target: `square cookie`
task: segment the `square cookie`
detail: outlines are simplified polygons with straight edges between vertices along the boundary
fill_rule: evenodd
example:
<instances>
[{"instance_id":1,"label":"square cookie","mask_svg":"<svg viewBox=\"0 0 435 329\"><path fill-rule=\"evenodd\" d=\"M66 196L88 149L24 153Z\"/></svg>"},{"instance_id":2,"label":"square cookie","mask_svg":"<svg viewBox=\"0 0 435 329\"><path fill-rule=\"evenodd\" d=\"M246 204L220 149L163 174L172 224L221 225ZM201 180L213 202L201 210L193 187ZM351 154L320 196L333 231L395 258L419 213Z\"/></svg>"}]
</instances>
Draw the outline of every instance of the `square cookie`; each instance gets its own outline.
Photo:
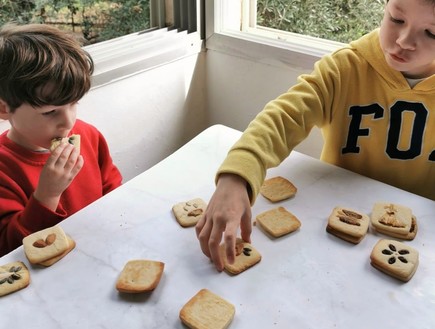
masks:
<instances>
[{"instance_id":1,"label":"square cookie","mask_svg":"<svg viewBox=\"0 0 435 329\"><path fill-rule=\"evenodd\" d=\"M401 239L412 240L416 236L417 230L417 221L415 216L413 216L411 209L405 206L396 204L379 202L374 204L371 216L371 223L373 228L380 233Z\"/></svg>"},{"instance_id":2,"label":"square cookie","mask_svg":"<svg viewBox=\"0 0 435 329\"><path fill-rule=\"evenodd\" d=\"M236 255L235 260L233 264L229 264L226 257L225 250L225 246L223 243L220 247L221 256L224 262L224 267L225 271L231 274L236 275L248 269L256 264L261 261L261 256L259 252L250 244L238 238L236 242Z\"/></svg>"},{"instance_id":3,"label":"square cookie","mask_svg":"<svg viewBox=\"0 0 435 329\"><path fill-rule=\"evenodd\" d=\"M25 264L19 261L10 263L0 266L0 296L4 296L6 295L22 289L28 286L30 282L30 273Z\"/></svg>"},{"instance_id":4,"label":"square cookie","mask_svg":"<svg viewBox=\"0 0 435 329\"><path fill-rule=\"evenodd\" d=\"M419 255L417 250L401 242L395 241L396 240L381 239L374 247L370 255L371 265L386 274L405 282L409 281L415 273L417 269L419 261Z\"/></svg>"},{"instance_id":5,"label":"square cookie","mask_svg":"<svg viewBox=\"0 0 435 329\"><path fill-rule=\"evenodd\" d=\"M154 290L159 283L164 270L164 263L159 261L145 260L132 260L127 262L119 276L119 277L116 283L116 289L121 292L128 293L140 293Z\"/></svg>"},{"instance_id":6,"label":"square cookie","mask_svg":"<svg viewBox=\"0 0 435 329\"><path fill-rule=\"evenodd\" d=\"M263 212L256 216L256 220L260 227L268 234L273 237L277 238L295 231L300 228L301 224L297 217L288 211L283 207L279 207Z\"/></svg>"},{"instance_id":7,"label":"square cookie","mask_svg":"<svg viewBox=\"0 0 435 329\"><path fill-rule=\"evenodd\" d=\"M198 293L191 298L182 308L180 311L179 316L183 324L192 329L223 329L228 328L234 317L235 313L235 306L224 299L208 290L209 289L201 289Z\"/></svg>"},{"instance_id":8,"label":"square cookie","mask_svg":"<svg viewBox=\"0 0 435 329\"><path fill-rule=\"evenodd\" d=\"M46 267L48 267L54 264L63 258L71 251L75 248L76 244L74 240L69 236L67 234L68 245L68 249L61 254L59 255L42 262L41 262L38 264Z\"/></svg>"},{"instance_id":9,"label":"square cookie","mask_svg":"<svg viewBox=\"0 0 435 329\"><path fill-rule=\"evenodd\" d=\"M69 247L68 239L64 231L59 225L56 225L51 227L31 234L23 238L23 245L26 256L31 264L36 264L41 263L60 255L66 251Z\"/></svg>"},{"instance_id":10,"label":"square cookie","mask_svg":"<svg viewBox=\"0 0 435 329\"><path fill-rule=\"evenodd\" d=\"M269 179L266 179L260 189L260 193L267 199L272 202L278 202L292 197L297 193L297 188L289 181L281 176L277 176Z\"/></svg>"},{"instance_id":11,"label":"square cookie","mask_svg":"<svg viewBox=\"0 0 435 329\"><path fill-rule=\"evenodd\" d=\"M173 213L178 223L183 227L190 227L195 225L202 217L206 209L207 205L205 201L200 198L196 198L185 202L176 203L172 208Z\"/></svg>"},{"instance_id":12,"label":"square cookie","mask_svg":"<svg viewBox=\"0 0 435 329\"><path fill-rule=\"evenodd\" d=\"M332 234L344 240L352 243L357 244L364 238L368 230L370 220L369 216L363 213L350 208L344 207L335 207L332 212L328 219L328 223L326 229L327 232Z\"/></svg>"},{"instance_id":13,"label":"square cookie","mask_svg":"<svg viewBox=\"0 0 435 329\"><path fill-rule=\"evenodd\" d=\"M63 143L68 143L74 145L78 150L80 153L80 144L81 140L80 135L75 134L68 137L62 137L54 138L51 142L50 151L53 152L57 147Z\"/></svg>"}]
</instances>

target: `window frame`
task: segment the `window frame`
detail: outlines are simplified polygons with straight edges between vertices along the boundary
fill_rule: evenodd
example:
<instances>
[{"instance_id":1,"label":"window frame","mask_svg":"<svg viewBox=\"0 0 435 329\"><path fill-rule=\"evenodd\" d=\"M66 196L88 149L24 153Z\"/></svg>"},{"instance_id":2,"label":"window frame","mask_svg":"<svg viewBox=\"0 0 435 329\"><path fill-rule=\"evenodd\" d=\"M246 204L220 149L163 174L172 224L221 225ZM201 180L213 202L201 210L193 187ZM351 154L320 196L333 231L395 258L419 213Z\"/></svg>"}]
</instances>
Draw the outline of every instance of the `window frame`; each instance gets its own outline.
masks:
<instances>
[{"instance_id":1,"label":"window frame","mask_svg":"<svg viewBox=\"0 0 435 329\"><path fill-rule=\"evenodd\" d=\"M162 13L160 12L164 7L165 0L151 0L151 4L155 4L150 8L151 14L151 18L158 26L142 31L133 33L109 40L83 47L93 58L95 66L93 77L92 89L98 88L110 83L135 75L158 66L178 60L198 53L202 51L204 46L201 36L203 34L202 17L201 13L204 0L185 0L196 4L196 19L193 19L197 26L196 31L189 33L186 31L179 32L175 29L162 27Z\"/></svg>"},{"instance_id":2,"label":"window frame","mask_svg":"<svg viewBox=\"0 0 435 329\"><path fill-rule=\"evenodd\" d=\"M306 69L311 68L316 61L325 55L343 47L343 43L309 36L262 27L256 25L256 16L257 0L214 0L213 5L206 7L206 48L244 57L254 61L286 67L296 67Z\"/></svg>"}]
</instances>

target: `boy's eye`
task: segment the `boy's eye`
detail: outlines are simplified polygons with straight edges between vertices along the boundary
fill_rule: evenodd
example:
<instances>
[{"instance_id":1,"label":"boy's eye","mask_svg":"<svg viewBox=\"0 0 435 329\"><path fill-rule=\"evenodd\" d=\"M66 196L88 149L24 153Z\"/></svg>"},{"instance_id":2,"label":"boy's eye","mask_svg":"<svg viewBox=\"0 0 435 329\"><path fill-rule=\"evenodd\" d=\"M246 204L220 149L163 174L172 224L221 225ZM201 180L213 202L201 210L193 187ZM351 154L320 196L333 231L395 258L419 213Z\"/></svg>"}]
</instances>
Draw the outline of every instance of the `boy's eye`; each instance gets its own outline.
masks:
<instances>
[{"instance_id":1,"label":"boy's eye","mask_svg":"<svg viewBox=\"0 0 435 329\"><path fill-rule=\"evenodd\" d=\"M401 24L405 22L404 21L399 19L395 19L394 17L390 16L391 23L392 22L397 24Z\"/></svg>"},{"instance_id":2,"label":"boy's eye","mask_svg":"<svg viewBox=\"0 0 435 329\"><path fill-rule=\"evenodd\" d=\"M427 34L429 38L435 39L435 34L431 33L430 31L426 30L426 34Z\"/></svg>"},{"instance_id":3,"label":"boy's eye","mask_svg":"<svg viewBox=\"0 0 435 329\"><path fill-rule=\"evenodd\" d=\"M53 110L46 112L42 113L42 115L47 116L51 115L55 113L55 110Z\"/></svg>"}]
</instances>

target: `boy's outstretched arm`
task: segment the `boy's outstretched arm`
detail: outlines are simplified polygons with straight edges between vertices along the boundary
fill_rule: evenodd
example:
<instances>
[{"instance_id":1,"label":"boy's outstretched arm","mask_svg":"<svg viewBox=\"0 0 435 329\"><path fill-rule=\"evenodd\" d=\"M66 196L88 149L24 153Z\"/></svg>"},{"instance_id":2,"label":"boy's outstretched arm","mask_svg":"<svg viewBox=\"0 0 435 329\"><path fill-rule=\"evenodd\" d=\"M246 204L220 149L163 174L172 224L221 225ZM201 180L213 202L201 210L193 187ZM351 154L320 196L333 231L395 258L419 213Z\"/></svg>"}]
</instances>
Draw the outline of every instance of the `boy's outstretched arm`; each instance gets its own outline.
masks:
<instances>
[{"instance_id":1,"label":"boy's outstretched arm","mask_svg":"<svg viewBox=\"0 0 435 329\"><path fill-rule=\"evenodd\" d=\"M224 267L223 261L219 252L219 246L223 237L225 245L226 255L229 263L233 263L235 258L235 248L238 229L240 225L241 233L241 237L245 242L250 242L250 236L252 231L251 216L251 208L250 201L247 189L247 183L244 179L237 175L231 174L221 174L218 180L215 192L210 200L204 216L196 225L196 232L203 253L213 261L217 270L222 271Z\"/></svg>"},{"instance_id":2,"label":"boy's outstretched arm","mask_svg":"<svg viewBox=\"0 0 435 329\"><path fill-rule=\"evenodd\" d=\"M74 179L81 169L83 167L84 161L78 150L71 144L64 143L60 145L52 152L40 174L39 181L34 193L34 198L50 210L54 211L57 209L61 195Z\"/></svg>"}]
</instances>

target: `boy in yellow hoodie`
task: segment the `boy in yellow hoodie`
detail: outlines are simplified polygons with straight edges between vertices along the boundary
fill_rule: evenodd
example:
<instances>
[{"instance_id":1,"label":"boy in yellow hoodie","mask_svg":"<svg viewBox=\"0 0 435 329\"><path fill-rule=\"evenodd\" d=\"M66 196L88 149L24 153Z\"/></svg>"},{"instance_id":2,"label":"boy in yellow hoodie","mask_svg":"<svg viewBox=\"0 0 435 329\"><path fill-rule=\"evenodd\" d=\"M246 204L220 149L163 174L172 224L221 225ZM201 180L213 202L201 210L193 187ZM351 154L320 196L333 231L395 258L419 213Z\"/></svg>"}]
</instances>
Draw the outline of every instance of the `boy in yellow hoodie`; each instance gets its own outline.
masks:
<instances>
[{"instance_id":1,"label":"boy in yellow hoodie","mask_svg":"<svg viewBox=\"0 0 435 329\"><path fill-rule=\"evenodd\" d=\"M324 139L324 146L321 156L322 160L431 199L435 199L435 0L389 0L386 5L381 27L318 61L311 74L300 76L297 84L284 94L267 104L247 128L241 137L232 148L216 174L217 186L206 212L195 228L203 253L212 260L220 272L224 267L217 248L223 237L229 262L233 262L237 230L240 225L242 239L250 242L251 226L251 207L265 178L267 169L279 165L300 142L305 139L314 126L321 128Z\"/></svg>"}]
</instances>

